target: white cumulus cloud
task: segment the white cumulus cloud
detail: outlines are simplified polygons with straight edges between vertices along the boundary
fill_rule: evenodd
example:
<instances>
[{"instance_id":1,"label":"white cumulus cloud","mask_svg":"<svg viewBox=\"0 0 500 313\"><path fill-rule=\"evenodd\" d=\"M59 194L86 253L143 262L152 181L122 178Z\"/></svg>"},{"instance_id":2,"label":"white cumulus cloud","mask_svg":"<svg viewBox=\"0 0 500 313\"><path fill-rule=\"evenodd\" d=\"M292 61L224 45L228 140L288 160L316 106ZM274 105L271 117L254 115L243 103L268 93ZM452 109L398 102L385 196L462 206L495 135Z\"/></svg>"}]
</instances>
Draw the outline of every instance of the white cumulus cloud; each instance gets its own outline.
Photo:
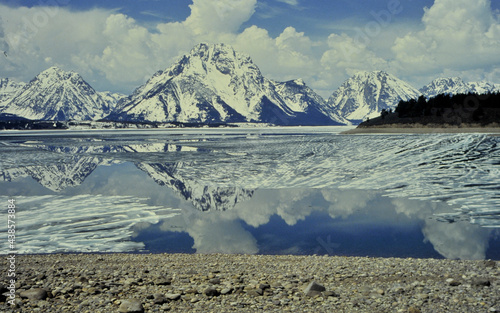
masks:
<instances>
[{"instance_id":1,"label":"white cumulus cloud","mask_svg":"<svg viewBox=\"0 0 500 313\"><path fill-rule=\"evenodd\" d=\"M324 97L328 97L346 79L357 71L374 70L386 70L419 87L438 77L448 74L462 75L466 80L488 80L500 83L500 57L500 17L492 10L490 0L436 0L432 6L426 9L419 23L401 22L395 16L378 15L364 20L354 20L342 22L343 29L324 34L305 32L296 25L289 25L280 32L272 34L261 25L242 26L254 16L257 5L263 5L255 0L191 0L189 17L181 21L153 24L144 24L115 10L96 9L84 11L75 11L64 8L36 6L30 8L0 5L0 50L9 50L8 57L0 58L0 77L10 77L27 82L40 72L53 65L78 72L98 90L109 90L129 93L144 82L156 71L167 68L181 55L189 52L192 47L201 42L231 44L236 50L250 55L266 77L281 81L300 78ZM292 6L307 5L296 0L279 0Z\"/></svg>"},{"instance_id":2,"label":"white cumulus cloud","mask_svg":"<svg viewBox=\"0 0 500 313\"><path fill-rule=\"evenodd\" d=\"M185 22L194 32L196 34L204 34L210 32L224 33L237 31L243 22L247 21L254 14L257 0L193 0L193 4L190 6L191 10L191 14Z\"/></svg>"},{"instance_id":3,"label":"white cumulus cloud","mask_svg":"<svg viewBox=\"0 0 500 313\"><path fill-rule=\"evenodd\" d=\"M374 53L369 47L364 44L345 34L338 35L336 34L331 34L328 39L329 50L325 51L321 59L322 64L326 70L335 71L343 70L347 75L351 76L360 71L379 70L387 70L388 62Z\"/></svg>"},{"instance_id":4,"label":"white cumulus cloud","mask_svg":"<svg viewBox=\"0 0 500 313\"><path fill-rule=\"evenodd\" d=\"M493 64L500 65L499 50L500 52L500 18L492 11L490 0L436 0L433 6L426 9L422 21L424 27L421 31L411 32L397 39L392 49L395 55L396 62L402 71L425 75L437 75L450 70L466 72L472 70L483 69L486 77Z\"/></svg>"}]
</instances>

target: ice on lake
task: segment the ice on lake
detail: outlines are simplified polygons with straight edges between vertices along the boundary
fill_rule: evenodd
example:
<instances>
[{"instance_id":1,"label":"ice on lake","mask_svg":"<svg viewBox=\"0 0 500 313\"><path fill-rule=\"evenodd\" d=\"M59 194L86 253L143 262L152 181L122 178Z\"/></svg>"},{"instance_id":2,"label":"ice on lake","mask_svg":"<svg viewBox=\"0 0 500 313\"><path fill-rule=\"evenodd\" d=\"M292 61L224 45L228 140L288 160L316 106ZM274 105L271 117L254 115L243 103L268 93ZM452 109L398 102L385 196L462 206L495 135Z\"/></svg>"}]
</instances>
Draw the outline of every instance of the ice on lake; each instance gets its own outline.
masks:
<instances>
[{"instance_id":1,"label":"ice on lake","mask_svg":"<svg viewBox=\"0 0 500 313\"><path fill-rule=\"evenodd\" d=\"M17 249L23 253L88 252L162 252L308 254L433 257L468 259L499 258L500 198L500 138L484 134L341 135L342 127L292 127L281 128L191 129L125 131L3 132L0 136L0 179L2 202L14 197L17 202ZM0 232L7 232L5 225L0 227Z\"/></svg>"}]
</instances>

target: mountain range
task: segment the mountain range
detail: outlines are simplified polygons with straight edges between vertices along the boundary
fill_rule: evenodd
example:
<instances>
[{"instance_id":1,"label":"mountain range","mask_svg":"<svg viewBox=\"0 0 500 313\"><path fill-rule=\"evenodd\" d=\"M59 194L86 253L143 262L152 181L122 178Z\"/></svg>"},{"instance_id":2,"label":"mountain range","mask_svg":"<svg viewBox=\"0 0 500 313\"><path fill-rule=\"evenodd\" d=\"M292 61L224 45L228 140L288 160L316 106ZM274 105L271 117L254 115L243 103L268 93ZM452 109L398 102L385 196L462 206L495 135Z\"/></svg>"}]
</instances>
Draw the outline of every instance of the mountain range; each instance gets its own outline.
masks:
<instances>
[{"instance_id":1,"label":"mountain range","mask_svg":"<svg viewBox=\"0 0 500 313\"><path fill-rule=\"evenodd\" d=\"M266 78L248 55L242 54L225 44L202 44L194 47L189 54L183 56L169 68L158 72L129 96L97 91L77 73L64 71L54 66L45 70L28 83L19 83L7 78L0 79L0 118L15 117L37 120L65 121L70 120L98 120L102 119L118 121L149 122L219 123L266 123L276 125L335 125L356 124L366 119L379 116L382 110L394 109L401 100L417 99L421 94L429 98L442 93L450 94L474 92L483 93L500 91L500 85L484 82L466 83L460 78L439 78L418 90L407 83L388 73L380 71L358 73L344 82L327 101L317 94L300 79L280 82Z\"/></svg>"},{"instance_id":2,"label":"mountain range","mask_svg":"<svg viewBox=\"0 0 500 313\"><path fill-rule=\"evenodd\" d=\"M248 56L237 52L229 46L222 44L213 45L199 44L169 68L158 72L148 81L127 98L120 100L115 111L108 119L123 121L178 122L213 123L220 122L259 122L283 125L340 125L346 122L325 104L323 99L301 81L292 81L283 83L271 81L263 76L259 69Z\"/></svg>"},{"instance_id":3,"label":"mountain range","mask_svg":"<svg viewBox=\"0 0 500 313\"><path fill-rule=\"evenodd\" d=\"M463 81L461 77L450 77L448 78L439 78L433 81L420 89L421 93L428 98L434 97L440 94L446 94L450 95L471 93L482 94L491 93L500 91L500 84L494 84L487 82L473 82L467 83Z\"/></svg>"}]
</instances>

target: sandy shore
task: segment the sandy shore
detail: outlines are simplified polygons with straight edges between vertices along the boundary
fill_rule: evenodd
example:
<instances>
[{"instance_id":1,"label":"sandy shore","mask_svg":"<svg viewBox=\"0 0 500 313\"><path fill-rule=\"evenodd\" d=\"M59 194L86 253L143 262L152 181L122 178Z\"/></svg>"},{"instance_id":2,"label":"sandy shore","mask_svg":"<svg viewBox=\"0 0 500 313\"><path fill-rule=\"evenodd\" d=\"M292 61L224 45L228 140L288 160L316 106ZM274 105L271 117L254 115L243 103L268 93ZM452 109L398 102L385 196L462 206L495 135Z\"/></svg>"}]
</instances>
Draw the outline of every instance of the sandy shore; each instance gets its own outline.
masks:
<instances>
[{"instance_id":1,"label":"sandy shore","mask_svg":"<svg viewBox=\"0 0 500 313\"><path fill-rule=\"evenodd\" d=\"M500 128L494 127L426 127L382 127L375 126L371 127L365 127L352 129L341 133L342 134L417 134L440 133L483 133L487 134L500 135Z\"/></svg>"},{"instance_id":2,"label":"sandy shore","mask_svg":"<svg viewBox=\"0 0 500 313\"><path fill-rule=\"evenodd\" d=\"M243 312L484 312L500 312L500 265L493 261L463 261L424 259L383 259L348 257L306 256L278 256L157 254L153 255L121 254L98 255L94 254L62 255L16 255L15 307L8 305L5 298L0 301L0 312ZM8 291L8 278L4 270L2 292ZM2 256L1 268L8 268L7 256Z\"/></svg>"}]
</instances>

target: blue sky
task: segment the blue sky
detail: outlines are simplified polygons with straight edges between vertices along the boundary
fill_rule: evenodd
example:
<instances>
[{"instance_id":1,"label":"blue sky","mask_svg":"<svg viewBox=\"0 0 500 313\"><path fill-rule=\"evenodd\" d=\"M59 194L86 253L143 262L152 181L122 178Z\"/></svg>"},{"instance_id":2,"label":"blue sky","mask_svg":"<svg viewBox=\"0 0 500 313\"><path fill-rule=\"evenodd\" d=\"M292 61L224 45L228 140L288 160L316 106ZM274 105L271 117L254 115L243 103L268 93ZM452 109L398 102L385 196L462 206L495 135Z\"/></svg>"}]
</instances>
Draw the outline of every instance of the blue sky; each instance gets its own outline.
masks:
<instances>
[{"instance_id":1,"label":"blue sky","mask_svg":"<svg viewBox=\"0 0 500 313\"><path fill-rule=\"evenodd\" d=\"M385 70L411 83L418 88L436 78L444 76L461 76L467 81L484 80L500 83L500 1L482 0L375 0L371 1L351 0L180 0L172 1L150 0L0 0L0 49L8 52L8 58L0 58L0 77L12 77L26 82L42 70L55 65L64 69L77 71L97 89L129 93L159 69L166 69L181 55L186 53L199 42L231 44L238 51L249 54L267 77L279 80L300 78L326 98L346 79L358 71Z\"/></svg>"},{"instance_id":2,"label":"blue sky","mask_svg":"<svg viewBox=\"0 0 500 313\"><path fill-rule=\"evenodd\" d=\"M278 36L286 27L291 26L315 35L324 35L328 30L327 25L345 20L352 20L365 21L373 18L372 13L387 10L388 0L374 0L370 1L362 0L285 0L281 1L275 0L265 0L257 2L255 14L247 22L243 23L242 27L257 25L268 30L271 35ZM178 22L184 21L190 14L189 1L133 0L103 0L71 1L63 0L64 6L74 10L83 11L98 8L112 10L129 16L144 24L151 24L177 21ZM410 19L419 20L422 16L424 7L433 5L433 0L423 0L419 1L407 0L400 0L400 5L403 9L396 19ZM22 0L0 2L12 6L38 7L41 3L52 4L58 1Z\"/></svg>"}]
</instances>

